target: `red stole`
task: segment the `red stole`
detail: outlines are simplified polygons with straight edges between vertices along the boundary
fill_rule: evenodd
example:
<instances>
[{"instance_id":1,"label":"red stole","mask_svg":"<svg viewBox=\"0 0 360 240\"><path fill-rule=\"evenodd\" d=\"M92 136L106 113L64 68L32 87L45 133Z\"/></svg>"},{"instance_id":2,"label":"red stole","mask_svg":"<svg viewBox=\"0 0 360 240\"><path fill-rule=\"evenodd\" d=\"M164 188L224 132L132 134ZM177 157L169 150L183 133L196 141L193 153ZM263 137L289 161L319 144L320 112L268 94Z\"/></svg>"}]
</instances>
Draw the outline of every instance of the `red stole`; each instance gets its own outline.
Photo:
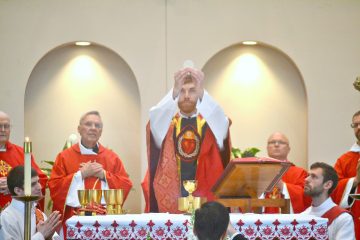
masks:
<instances>
[{"instance_id":1,"label":"red stole","mask_svg":"<svg viewBox=\"0 0 360 240\"><path fill-rule=\"evenodd\" d=\"M339 215L343 213L347 213L351 214L350 212L338 206L334 206L326 212L320 217L324 218L328 218L328 226L332 225L331 224Z\"/></svg>"}]
</instances>

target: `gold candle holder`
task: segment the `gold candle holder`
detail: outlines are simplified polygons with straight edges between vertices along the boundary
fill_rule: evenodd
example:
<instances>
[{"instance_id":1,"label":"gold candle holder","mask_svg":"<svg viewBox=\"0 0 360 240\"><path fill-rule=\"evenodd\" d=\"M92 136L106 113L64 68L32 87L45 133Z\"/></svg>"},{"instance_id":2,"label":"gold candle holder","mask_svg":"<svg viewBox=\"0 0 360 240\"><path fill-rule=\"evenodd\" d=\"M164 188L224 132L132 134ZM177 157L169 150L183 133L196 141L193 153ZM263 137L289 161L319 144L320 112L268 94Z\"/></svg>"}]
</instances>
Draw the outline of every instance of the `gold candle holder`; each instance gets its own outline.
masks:
<instances>
[{"instance_id":1,"label":"gold candle holder","mask_svg":"<svg viewBox=\"0 0 360 240\"><path fill-rule=\"evenodd\" d=\"M12 196L12 198L16 199L16 200L24 202L25 206L24 211L24 240L31 240L31 212L32 202L38 201L43 198L43 196L39 196L28 195L24 196Z\"/></svg>"}]
</instances>

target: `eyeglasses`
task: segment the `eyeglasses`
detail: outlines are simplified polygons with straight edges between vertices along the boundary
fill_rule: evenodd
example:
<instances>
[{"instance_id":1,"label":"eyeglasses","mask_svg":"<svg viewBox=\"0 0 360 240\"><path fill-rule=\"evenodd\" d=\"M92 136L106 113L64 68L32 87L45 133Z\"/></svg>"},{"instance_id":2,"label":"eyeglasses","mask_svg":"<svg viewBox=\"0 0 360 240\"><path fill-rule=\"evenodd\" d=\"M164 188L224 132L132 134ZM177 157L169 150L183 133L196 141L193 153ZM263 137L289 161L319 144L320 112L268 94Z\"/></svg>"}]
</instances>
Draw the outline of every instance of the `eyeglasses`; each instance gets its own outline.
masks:
<instances>
[{"instance_id":1,"label":"eyeglasses","mask_svg":"<svg viewBox=\"0 0 360 240\"><path fill-rule=\"evenodd\" d=\"M102 129L103 125L100 123L88 122L84 122L86 123L81 124L88 128L92 128L93 126L97 129Z\"/></svg>"},{"instance_id":2,"label":"eyeglasses","mask_svg":"<svg viewBox=\"0 0 360 240\"><path fill-rule=\"evenodd\" d=\"M0 124L0 130L8 130L12 127L11 126L10 124Z\"/></svg>"},{"instance_id":3,"label":"eyeglasses","mask_svg":"<svg viewBox=\"0 0 360 240\"><path fill-rule=\"evenodd\" d=\"M274 141L270 141L269 140L268 145L278 145L276 144L281 145L286 145L289 143L282 141L272 140Z\"/></svg>"},{"instance_id":4,"label":"eyeglasses","mask_svg":"<svg viewBox=\"0 0 360 240\"><path fill-rule=\"evenodd\" d=\"M360 122L358 123L353 123L349 126L351 126L351 128L356 128L360 127Z\"/></svg>"}]
</instances>

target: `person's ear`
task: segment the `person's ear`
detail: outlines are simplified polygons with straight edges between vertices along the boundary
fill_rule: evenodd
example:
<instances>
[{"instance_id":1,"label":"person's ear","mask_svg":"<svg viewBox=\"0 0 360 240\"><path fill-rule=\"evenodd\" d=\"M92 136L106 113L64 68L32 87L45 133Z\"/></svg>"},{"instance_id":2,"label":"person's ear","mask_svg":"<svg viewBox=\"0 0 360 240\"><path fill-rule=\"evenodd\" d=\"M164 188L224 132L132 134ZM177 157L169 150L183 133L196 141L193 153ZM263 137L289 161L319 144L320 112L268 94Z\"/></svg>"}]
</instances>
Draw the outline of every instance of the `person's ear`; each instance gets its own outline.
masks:
<instances>
[{"instance_id":1,"label":"person's ear","mask_svg":"<svg viewBox=\"0 0 360 240\"><path fill-rule=\"evenodd\" d=\"M324 187L327 191L328 190L333 186L333 181L329 180L324 183Z\"/></svg>"},{"instance_id":2,"label":"person's ear","mask_svg":"<svg viewBox=\"0 0 360 240\"><path fill-rule=\"evenodd\" d=\"M15 186L14 191L17 196L21 196L24 195L24 190L22 188L16 187Z\"/></svg>"}]
</instances>

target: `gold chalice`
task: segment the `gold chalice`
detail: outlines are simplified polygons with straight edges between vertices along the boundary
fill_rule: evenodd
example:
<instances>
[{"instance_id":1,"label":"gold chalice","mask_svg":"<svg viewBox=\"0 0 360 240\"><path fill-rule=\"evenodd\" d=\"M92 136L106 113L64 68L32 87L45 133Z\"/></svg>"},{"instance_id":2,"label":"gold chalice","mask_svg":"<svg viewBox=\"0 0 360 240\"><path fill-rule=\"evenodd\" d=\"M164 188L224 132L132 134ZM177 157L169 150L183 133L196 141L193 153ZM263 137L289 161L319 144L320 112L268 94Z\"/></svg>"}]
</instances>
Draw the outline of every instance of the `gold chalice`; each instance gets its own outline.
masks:
<instances>
[{"instance_id":1,"label":"gold chalice","mask_svg":"<svg viewBox=\"0 0 360 240\"><path fill-rule=\"evenodd\" d=\"M116 213L118 214L122 214L123 212L122 206L123 204L124 198L123 194L123 190L121 189L116 189L115 195L116 205Z\"/></svg>"},{"instance_id":2,"label":"gold chalice","mask_svg":"<svg viewBox=\"0 0 360 240\"><path fill-rule=\"evenodd\" d=\"M197 188L197 180L184 180L183 183L183 185L185 189L189 194L190 199L192 196L193 198L192 194Z\"/></svg>"},{"instance_id":3,"label":"gold chalice","mask_svg":"<svg viewBox=\"0 0 360 240\"><path fill-rule=\"evenodd\" d=\"M123 195L123 190L121 189L109 189L107 190L103 190L104 192L104 197L106 202L107 208L107 214L122 214Z\"/></svg>"},{"instance_id":4,"label":"gold chalice","mask_svg":"<svg viewBox=\"0 0 360 240\"><path fill-rule=\"evenodd\" d=\"M114 205L116 204L115 195L115 189L109 189L107 190L103 190L104 192L104 196L107 208L107 214L110 215L115 214L114 209Z\"/></svg>"},{"instance_id":5,"label":"gold chalice","mask_svg":"<svg viewBox=\"0 0 360 240\"><path fill-rule=\"evenodd\" d=\"M180 197L178 200L178 210L180 211L184 211L190 214L194 211L195 207L199 208L201 204L201 198L199 197L195 197L191 194L196 190L197 186L197 180L184 180L183 183L183 185L185 189L189 194L187 197Z\"/></svg>"},{"instance_id":6,"label":"gold chalice","mask_svg":"<svg viewBox=\"0 0 360 240\"><path fill-rule=\"evenodd\" d=\"M102 192L102 190L100 189L89 189L88 192L89 190L90 203L92 203L101 204Z\"/></svg>"},{"instance_id":7,"label":"gold chalice","mask_svg":"<svg viewBox=\"0 0 360 240\"><path fill-rule=\"evenodd\" d=\"M80 204L82 208L85 208L90 202L89 190L78 190L78 197ZM80 212L80 215L84 215L84 212Z\"/></svg>"}]
</instances>

